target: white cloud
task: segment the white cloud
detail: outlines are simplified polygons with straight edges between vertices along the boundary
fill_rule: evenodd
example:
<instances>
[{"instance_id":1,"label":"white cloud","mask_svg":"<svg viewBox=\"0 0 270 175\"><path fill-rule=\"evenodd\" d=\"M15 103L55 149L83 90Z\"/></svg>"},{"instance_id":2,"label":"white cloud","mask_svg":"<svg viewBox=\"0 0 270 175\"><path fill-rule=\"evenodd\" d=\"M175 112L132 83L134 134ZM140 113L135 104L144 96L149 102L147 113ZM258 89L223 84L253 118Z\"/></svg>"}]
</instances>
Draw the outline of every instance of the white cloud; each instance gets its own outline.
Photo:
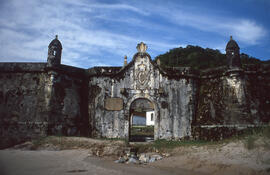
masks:
<instances>
[{"instance_id":1,"label":"white cloud","mask_svg":"<svg viewBox=\"0 0 270 175\"><path fill-rule=\"evenodd\" d=\"M81 0L75 1L33 1L22 1L16 0L14 1L5 2L2 13L0 11L0 30L1 28L0 39L1 43L0 54L1 61L8 61L11 57L13 61L46 61L48 43L53 39L55 34L58 34L63 46L62 63L86 67L95 65L108 65L104 59L104 53L111 55L114 57L128 55L134 55L136 45L139 41L139 38L135 38L121 34L114 33L114 31L110 31L97 25L96 16L103 13L94 12L100 8L101 12L108 11L107 16L112 11L131 11L143 15L148 15L148 12L127 4L107 4L90 1L90 2ZM86 14L82 13L82 9L87 9ZM158 47L168 47L163 44ZM122 64L122 60L118 63ZM99 57L101 59L95 59Z\"/></svg>"},{"instance_id":2,"label":"white cloud","mask_svg":"<svg viewBox=\"0 0 270 175\"><path fill-rule=\"evenodd\" d=\"M88 8L93 9L101 9L116 10L125 10L132 11L138 13L142 15L149 15L149 12L141 10L140 9L133 6L132 6L125 4L89 4L89 5L85 7Z\"/></svg>"},{"instance_id":3,"label":"white cloud","mask_svg":"<svg viewBox=\"0 0 270 175\"><path fill-rule=\"evenodd\" d=\"M63 50L62 63L77 66L81 66L85 68L97 65L115 65L119 60L119 65L122 65L123 56L127 55L130 59L136 51L136 44L143 41L149 46L149 53L155 56L159 53L165 52L169 49L185 45L174 42L178 36L173 37L175 33L179 35L182 26L187 26L198 30L216 33L222 36L226 36L233 35L236 40L250 44L256 44L267 35L266 30L255 22L247 19L235 19L228 17L224 18L219 16L193 13L191 8L183 7L170 7L167 9L161 5L157 4L150 6L146 3L127 4L129 1L118 2L117 4L101 3L96 1L76 0L77 1L67 0L48 1L42 0L29 0L25 1L17 0L3 2L0 7L0 61L46 61L48 44L53 39L55 34L58 34L63 46ZM114 24L117 29L111 29L105 25L108 23ZM159 22L161 18L166 21L165 24ZM157 37L158 31L162 33ZM124 32L126 28L129 32Z\"/></svg>"},{"instance_id":4,"label":"white cloud","mask_svg":"<svg viewBox=\"0 0 270 175\"><path fill-rule=\"evenodd\" d=\"M247 20L238 20L240 21L236 23L236 22L226 26L225 24L224 28L226 28L227 27L232 33L235 37L241 41L246 42L244 43L254 44L258 43L260 39L264 38L267 34L266 30L262 27L258 25L253 21Z\"/></svg>"},{"instance_id":5,"label":"white cloud","mask_svg":"<svg viewBox=\"0 0 270 175\"><path fill-rule=\"evenodd\" d=\"M259 25L254 21L247 19L242 19L235 17L230 17L229 15L225 17L214 14L208 13L195 13L201 11L194 7L192 12L189 7L176 6L176 7L165 8L161 7L155 8L153 10L157 14L159 14L165 18L172 23L181 26L186 26L194 28L202 31L206 31L216 33L228 37L232 35L238 40L246 44L251 45L256 44L267 35L267 31L264 27Z\"/></svg>"}]
</instances>

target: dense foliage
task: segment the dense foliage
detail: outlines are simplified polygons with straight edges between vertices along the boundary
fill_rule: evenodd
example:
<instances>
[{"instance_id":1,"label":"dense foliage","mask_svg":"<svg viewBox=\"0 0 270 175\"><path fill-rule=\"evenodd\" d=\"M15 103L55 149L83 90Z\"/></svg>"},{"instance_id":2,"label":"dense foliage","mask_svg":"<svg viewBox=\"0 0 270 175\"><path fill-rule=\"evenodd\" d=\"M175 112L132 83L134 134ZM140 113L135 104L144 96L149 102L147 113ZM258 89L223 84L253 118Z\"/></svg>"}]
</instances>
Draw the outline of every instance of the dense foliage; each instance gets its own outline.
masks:
<instances>
[{"instance_id":1,"label":"dense foliage","mask_svg":"<svg viewBox=\"0 0 270 175\"><path fill-rule=\"evenodd\" d=\"M198 46L195 46L189 45L185 48L180 47L172 49L168 52L164 54L162 54L156 57L155 60L160 59L161 65L161 66L166 67L192 67L193 69L200 70L217 67L222 66L226 66L227 62L225 53L223 54L218 50L211 49L207 48L205 49ZM265 62L255 58L249 56L249 55L242 53L240 56L243 65L248 64L260 64L265 63Z\"/></svg>"}]
</instances>

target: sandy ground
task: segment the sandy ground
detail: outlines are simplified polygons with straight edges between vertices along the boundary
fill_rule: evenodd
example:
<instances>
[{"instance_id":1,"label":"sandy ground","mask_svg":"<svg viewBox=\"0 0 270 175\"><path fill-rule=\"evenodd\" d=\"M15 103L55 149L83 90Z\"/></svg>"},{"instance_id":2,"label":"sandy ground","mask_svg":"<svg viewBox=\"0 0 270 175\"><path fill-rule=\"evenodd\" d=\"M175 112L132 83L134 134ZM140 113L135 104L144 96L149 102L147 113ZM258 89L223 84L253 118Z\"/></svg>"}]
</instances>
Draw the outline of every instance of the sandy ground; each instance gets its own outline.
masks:
<instances>
[{"instance_id":1,"label":"sandy ground","mask_svg":"<svg viewBox=\"0 0 270 175\"><path fill-rule=\"evenodd\" d=\"M232 143L226 144L219 146L187 147L180 147L173 150L174 155L162 161L158 161L151 164L152 167L157 167L161 169L186 169L192 171L196 171L204 174L219 175L263 175L270 174L270 151L263 148L259 148L252 150L248 150L243 146L241 142L236 143Z\"/></svg>"},{"instance_id":2,"label":"sandy ground","mask_svg":"<svg viewBox=\"0 0 270 175\"><path fill-rule=\"evenodd\" d=\"M117 141L103 141L86 138L60 138L52 137L49 141L42 144L34 151L29 151L32 144L30 143L20 145L11 149L4 150L0 150L0 175L33 175L40 174L53 175L72 174L85 175L83 174L100 175L128 174L133 175L151 175L149 174L162 175L178 174L189 175L198 174L202 175L206 174L217 175L263 175L270 174L270 153L269 142L267 145L264 139L257 140L254 149L248 150L242 141L238 141L220 144L203 146L183 146L175 148L169 152L172 156L165 157L161 160L143 165L113 163L116 158L124 149L124 143ZM65 147L69 145L69 150ZM83 147L85 149L79 149ZM97 157L97 155L102 157Z\"/></svg>"},{"instance_id":3,"label":"sandy ground","mask_svg":"<svg viewBox=\"0 0 270 175\"><path fill-rule=\"evenodd\" d=\"M0 150L0 174L3 175L62 175L66 174L68 175L73 174L86 175L84 174L99 175L127 175L125 174L134 175L148 175L153 174L158 175L181 174L196 174L194 171L182 170L178 172L172 171L169 169L161 169L154 167L141 165L125 164L116 164L111 160L99 158L98 157L88 156L88 150L74 150L52 151L44 150L40 151L4 150Z\"/></svg>"}]
</instances>

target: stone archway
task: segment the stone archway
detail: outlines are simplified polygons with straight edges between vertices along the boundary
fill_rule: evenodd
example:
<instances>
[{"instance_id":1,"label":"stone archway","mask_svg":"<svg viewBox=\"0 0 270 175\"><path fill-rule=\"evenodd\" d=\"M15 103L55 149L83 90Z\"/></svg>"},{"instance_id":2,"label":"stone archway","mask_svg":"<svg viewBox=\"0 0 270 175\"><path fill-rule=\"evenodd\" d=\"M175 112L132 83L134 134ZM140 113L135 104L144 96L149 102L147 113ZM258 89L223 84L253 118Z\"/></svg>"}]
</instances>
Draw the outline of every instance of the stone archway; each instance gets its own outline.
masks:
<instances>
[{"instance_id":1,"label":"stone archway","mask_svg":"<svg viewBox=\"0 0 270 175\"><path fill-rule=\"evenodd\" d=\"M141 99L149 101L152 105L153 103L154 118L154 140L158 139L159 137L160 118L159 107L157 103L152 97L148 96L135 95L134 97L129 100L126 106L126 113L128 116L127 121L128 119L128 124L126 129L128 138L127 139L129 142L130 140L130 136L131 122L130 124L131 118L131 112L132 104L138 100Z\"/></svg>"}]
</instances>

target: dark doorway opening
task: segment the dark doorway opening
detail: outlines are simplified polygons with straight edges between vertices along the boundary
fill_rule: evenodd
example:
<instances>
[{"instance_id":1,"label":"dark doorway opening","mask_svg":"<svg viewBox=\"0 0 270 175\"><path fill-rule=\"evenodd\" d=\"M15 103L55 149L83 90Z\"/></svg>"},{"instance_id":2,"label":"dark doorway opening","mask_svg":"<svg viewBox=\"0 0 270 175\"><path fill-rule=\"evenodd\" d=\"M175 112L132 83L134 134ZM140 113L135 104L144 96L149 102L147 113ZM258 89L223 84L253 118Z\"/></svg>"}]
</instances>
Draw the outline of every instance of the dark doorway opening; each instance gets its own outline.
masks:
<instances>
[{"instance_id":1,"label":"dark doorway opening","mask_svg":"<svg viewBox=\"0 0 270 175\"><path fill-rule=\"evenodd\" d=\"M143 98L139 98L132 102L130 109L129 131L129 141L132 142L149 142L154 140L154 135L155 117L155 113L154 104L150 101L147 99Z\"/></svg>"}]
</instances>

